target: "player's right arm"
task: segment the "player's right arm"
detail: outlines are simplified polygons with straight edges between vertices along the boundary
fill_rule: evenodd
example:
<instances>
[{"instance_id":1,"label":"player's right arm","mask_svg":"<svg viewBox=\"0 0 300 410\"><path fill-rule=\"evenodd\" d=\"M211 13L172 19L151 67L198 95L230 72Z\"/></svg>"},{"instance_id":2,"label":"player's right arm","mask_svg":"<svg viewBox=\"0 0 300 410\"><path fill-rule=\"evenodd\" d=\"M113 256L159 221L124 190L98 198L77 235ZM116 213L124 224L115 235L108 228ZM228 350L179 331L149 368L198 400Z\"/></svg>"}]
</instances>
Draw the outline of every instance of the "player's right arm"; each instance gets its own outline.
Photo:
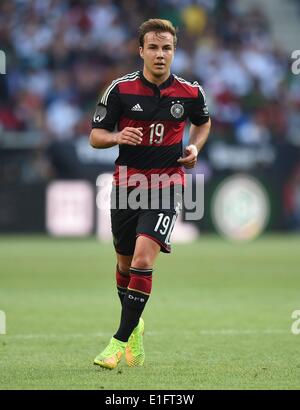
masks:
<instances>
[{"instance_id":1,"label":"player's right arm","mask_svg":"<svg viewBox=\"0 0 300 410\"><path fill-rule=\"evenodd\" d=\"M112 132L102 129L95 128L91 131L90 136L90 145L94 148L109 148L116 145L128 144L129 145L138 145L141 143L143 134L142 132L142 128L126 127L119 132Z\"/></svg>"},{"instance_id":2,"label":"player's right arm","mask_svg":"<svg viewBox=\"0 0 300 410\"><path fill-rule=\"evenodd\" d=\"M133 145L137 145L141 143L143 134L142 133L142 128L127 127L117 132L114 131L118 122L122 114L123 109L117 85L112 85L115 83L112 83L103 94L101 101L98 102L93 118L92 125L92 130L90 134L90 144L92 147L101 149L124 144Z\"/></svg>"}]
</instances>

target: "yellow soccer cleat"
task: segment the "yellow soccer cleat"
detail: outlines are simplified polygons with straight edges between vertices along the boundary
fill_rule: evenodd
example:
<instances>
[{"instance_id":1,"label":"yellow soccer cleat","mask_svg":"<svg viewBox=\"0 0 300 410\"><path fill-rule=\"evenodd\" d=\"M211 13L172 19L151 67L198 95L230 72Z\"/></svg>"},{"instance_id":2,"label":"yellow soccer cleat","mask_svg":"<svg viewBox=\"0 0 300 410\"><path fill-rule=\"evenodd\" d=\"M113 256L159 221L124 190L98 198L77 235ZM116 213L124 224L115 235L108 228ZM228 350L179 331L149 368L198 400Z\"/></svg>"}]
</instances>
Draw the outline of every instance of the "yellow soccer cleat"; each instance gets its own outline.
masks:
<instances>
[{"instance_id":1,"label":"yellow soccer cleat","mask_svg":"<svg viewBox=\"0 0 300 410\"><path fill-rule=\"evenodd\" d=\"M128 342L123 342L118 340L113 337L112 337L109 344L108 345L94 360L94 364L108 369L112 369L116 368L122 357L124 353L127 343Z\"/></svg>"},{"instance_id":2,"label":"yellow soccer cleat","mask_svg":"<svg viewBox=\"0 0 300 410\"><path fill-rule=\"evenodd\" d=\"M144 323L143 319L141 317L138 324L132 333L128 341L125 351L125 356L127 364L132 367L135 366L143 366L145 358L145 354L143 345Z\"/></svg>"}]
</instances>

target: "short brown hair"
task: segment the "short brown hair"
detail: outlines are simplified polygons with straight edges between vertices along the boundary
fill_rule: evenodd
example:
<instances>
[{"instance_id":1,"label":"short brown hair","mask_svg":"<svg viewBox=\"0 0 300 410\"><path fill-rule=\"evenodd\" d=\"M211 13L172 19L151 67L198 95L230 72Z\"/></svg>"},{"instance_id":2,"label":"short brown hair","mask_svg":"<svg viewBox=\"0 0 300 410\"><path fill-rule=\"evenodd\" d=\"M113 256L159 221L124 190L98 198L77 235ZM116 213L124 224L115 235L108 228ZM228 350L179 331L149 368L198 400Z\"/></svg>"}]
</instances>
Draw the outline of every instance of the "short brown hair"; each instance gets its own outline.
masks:
<instances>
[{"instance_id":1,"label":"short brown hair","mask_svg":"<svg viewBox=\"0 0 300 410\"><path fill-rule=\"evenodd\" d=\"M177 30L173 25L171 21L163 19L150 19L144 22L143 22L139 28L139 43L142 48L144 45L144 37L146 33L154 31L155 32L168 32L172 34L174 39L174 47L176 47L177 41L177 35L176 37Z\"/></svg>"}]
</instances>

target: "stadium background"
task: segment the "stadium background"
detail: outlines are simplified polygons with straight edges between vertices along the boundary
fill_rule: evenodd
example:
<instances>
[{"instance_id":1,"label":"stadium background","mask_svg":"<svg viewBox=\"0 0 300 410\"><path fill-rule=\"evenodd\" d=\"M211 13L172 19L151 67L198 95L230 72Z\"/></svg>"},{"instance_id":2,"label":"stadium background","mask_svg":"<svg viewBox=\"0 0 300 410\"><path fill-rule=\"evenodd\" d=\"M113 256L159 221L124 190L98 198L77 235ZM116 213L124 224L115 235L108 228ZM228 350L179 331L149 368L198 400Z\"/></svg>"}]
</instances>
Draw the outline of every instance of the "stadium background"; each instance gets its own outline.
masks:
<instances>
[{"instance_id":1,"label":"stadium background","mask_svg":"<svg viewBox=\"0 0 300 410\"><path fill-rule=\"evenodd\" d=\"M34 340L36 345L29 350L32 360L30 378L26 359L20 372L28 383L13 380L14 373L6 360L7 377L3 383L4 388L24 387L59 386L45 381L40 386L35 367L39 360L33 353L33 349L43 350L43 335L53 333L53 302L65 312L74 335L79 332L68 310L76 309L82 332L90 329L84 318L91 313L86 306L90 301L95 313L106 301L113 311L115 302L101 295L103 304L97 305L100 279L114 292L110 274L114 264L110 243L98 243L94 233L109 239L106 225L103 234L102 221L96 210L96 181L99 174L112 172L117 149L93 150L88 141L93 112L98 96L113 79L143 67L137 52L137 28L146 18L157 17L170 19L179 29L179 40L172 72L189 80L197 80L206 92L213 125L209 141L201 154L196 171L205 175L205 213L201 221L196 223L196 232L200 239L189 246L177 245L171 265L161 261L163 269L173 271L191 258L195 271L190 283L190 292L199 285L195 279L202 268L210 275L211 258L219 251L220 265L212 268L216 279L203 275L204 290L216 286L220 304L211 306L208 294L202 293L205 313L213 309L213 322L217 325L218 308L227 309L226 321L218 324L223 329L242 322L249 309L254 309L253 317L259 317L264 296L258 290L273 291L269 301L278 308L277 316L268 311L265 324L261 319L261 331L268 335L267 323L276 326L272 338L281 337L280 328L289 326L291 312L300 307L296 302L299 261L298 257L300 221L300 75L293 74L291 52L300 48L300 3L296 0L281 1L187 0L136 1L90 0L47 0L43 1L3 0L0 5L0 49L5 52L6 60L5 74L0 74L0 230L1 238L0 310L6 311L8 346L11 339L12 351L6 357L14 356L23 333L21 352L26 352L28 342ZM212 213L212 200L217 187L225 178L234 175L251 176L264 187L270 206L270 216L261 241L250 243L240 248L210 234L215 232ZM244 286L257 286L256 298L246 297L242 308L233 289L245 268ZM174 384L162 380L147 387L173 388L200 386L188 377L177 380L174 374ZM279 379L283 369L278 365L278 378L274 377L275 386L296 386L296 370L286 369L290 383ZM261 386L249 379L226 385L226 365L219 386ZM69 280L76 289L78 305L62 304L63 291L72 298ZM94 282L95 292L82 289L82 295L77 292L88 274L87 267ZM289 351L291 355L285 363L291 363L296 340L286 336L286 342L283 352ZM230 314L239 310L241 322L230 323ZM65 353L68 337L68 332L60 342L61 354ZM174 295L180 291L180 271L174 283ZM48 307L42 299L46 286L50 293ZM58 309L55 314L61 330L65 325ZM212 378L201 386L214 387L219 384ZM223 300L219 280L223 283L227 296ZM54 186L56 191L49 206L49 193ZM228 263L222 275L222 254ZM50 335L50 345L55 351L55 337ZM102 318L94 330L98 332L102 320L108 326L107 320ZM187 232L187 239L194 238L195 230ZM290 286L286 293L280 293L279 287ZM243 355L244 342L239 339L238 344ZM27 319L19 317L22 310L28 313ZM160 307L153 302L152 315ZM198 252L205 252L200 261L196 257ZM65 237L79 236L78 242ZM111 377L111 386L120 387ZM235 305L230 305L229 294L233 298ZM51 238L52 233L65 239ZM48 360L53 363L54 357L49 354ZM144 387L133 380L133 386ZM74 382L73 387L80 387L80 382ZM163 278L160 287L166 290ZM239 377L244 375L240 364ZM186 321L183 310L179 316ZM86 387L95 386L92 380ZM24 293L27 288L30 301Z\"/></svg>"}]
</instances>

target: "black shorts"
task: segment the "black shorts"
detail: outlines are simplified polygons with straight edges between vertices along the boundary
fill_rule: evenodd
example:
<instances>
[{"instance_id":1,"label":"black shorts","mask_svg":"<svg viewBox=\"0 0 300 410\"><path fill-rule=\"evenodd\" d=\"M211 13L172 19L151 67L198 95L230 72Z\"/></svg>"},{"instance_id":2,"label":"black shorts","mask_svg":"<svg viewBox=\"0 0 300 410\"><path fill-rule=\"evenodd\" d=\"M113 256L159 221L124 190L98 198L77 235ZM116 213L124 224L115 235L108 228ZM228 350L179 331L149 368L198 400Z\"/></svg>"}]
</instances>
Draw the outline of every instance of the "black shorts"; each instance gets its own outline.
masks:
<instances>
[{"instance_id":1,"label":"black shorts","mask_svg":"<svg viewBox=\"0 0 300 410\"><path fill-rule=\"evenodd\" d=\"M111 226L113 237L113 241L116 252L122 255L133 255L135 250L136 238L139 236L145 236L150 238L159 244L161 248L161 252L167 253L171 253L171 247L170 238L178 215L182 207L182 187L178 186L174 189L171 189L167 196L169 199L167 204L162 201L162 195L166 190L156 190L155 194L149 191L147 206L138 207L137 209L132 209L127 202L128 194L120 193L121 188L113 187L112 194L119 198L122 196L122 206L120 206L120 201L111 200ZM151 201L152 197L159 198L159 202ZM126 194L126 206L124 200Z\"/></svg>"}]
</instances>

